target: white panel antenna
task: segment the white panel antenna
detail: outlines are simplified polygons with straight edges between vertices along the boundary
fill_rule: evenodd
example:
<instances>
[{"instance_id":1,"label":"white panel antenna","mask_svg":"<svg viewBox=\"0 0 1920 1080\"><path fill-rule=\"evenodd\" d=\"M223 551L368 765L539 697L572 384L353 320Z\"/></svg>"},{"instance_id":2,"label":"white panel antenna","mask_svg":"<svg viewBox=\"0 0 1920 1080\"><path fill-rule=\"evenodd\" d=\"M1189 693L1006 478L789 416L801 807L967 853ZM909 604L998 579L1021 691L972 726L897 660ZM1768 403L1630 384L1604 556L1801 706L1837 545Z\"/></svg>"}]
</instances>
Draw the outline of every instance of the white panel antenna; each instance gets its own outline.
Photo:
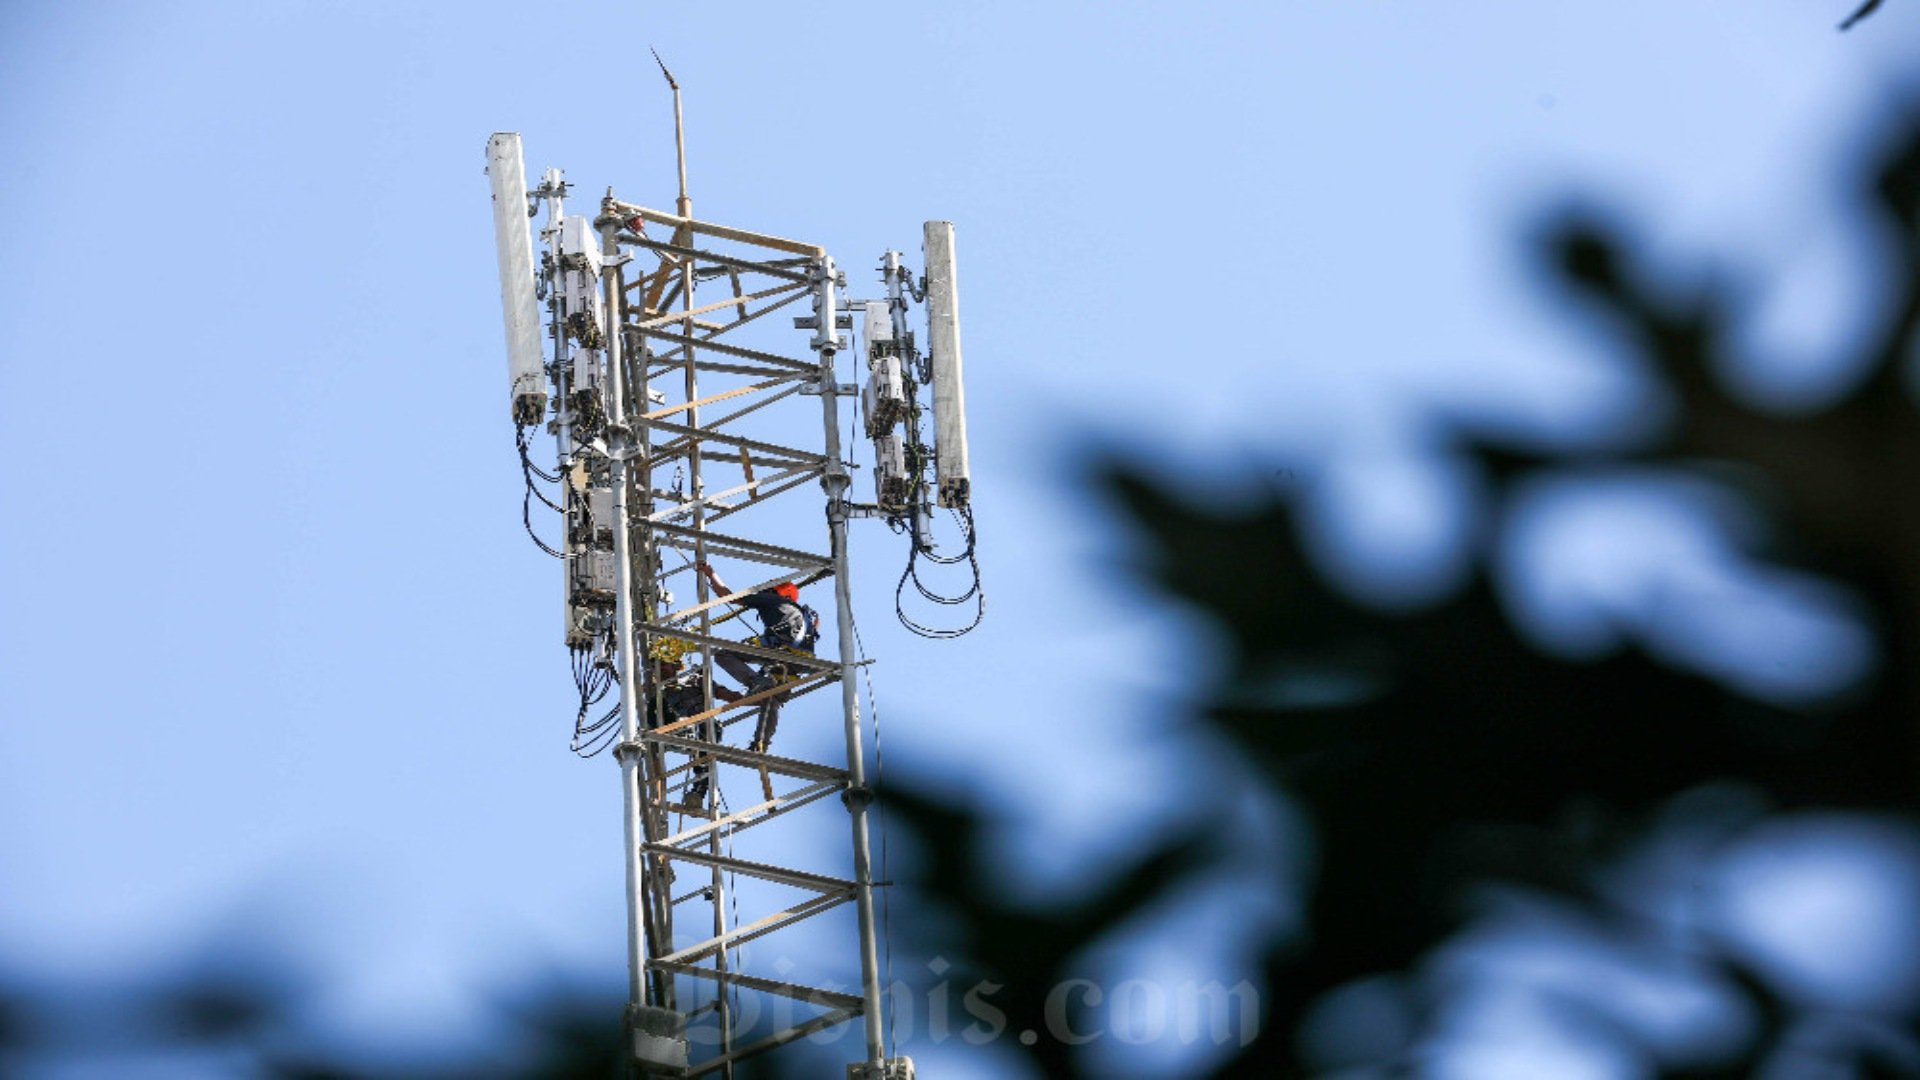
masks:
<instances>
[{"instance_id":1,"label":"white panel antenna","mask_svg":"<svg viewBox=\"0 0 1920 1080\"><path fill-rule=\"evenodd\" d=\"M487 171L491 188L505 337L510 374L512 410L516 425L535 425L545 418L546 400L540 318L536 299L528 205L521 141L517 133L494 133L487 142Z\"/></svg>"},{"instance_id":2,"label":"white panel antenna","mask_svg":"<svg viewBox=\"0 0 1920 1080\"><path fill-rule=\"evenodd\" d=\"M939 504L944 507L965 507L969 502L970 489L961 349L956 281L953 224L946 221L929 221L924 224L925 285L929 328L928 343L932 378L936 468Z\"/></svg>"}]
</instances>

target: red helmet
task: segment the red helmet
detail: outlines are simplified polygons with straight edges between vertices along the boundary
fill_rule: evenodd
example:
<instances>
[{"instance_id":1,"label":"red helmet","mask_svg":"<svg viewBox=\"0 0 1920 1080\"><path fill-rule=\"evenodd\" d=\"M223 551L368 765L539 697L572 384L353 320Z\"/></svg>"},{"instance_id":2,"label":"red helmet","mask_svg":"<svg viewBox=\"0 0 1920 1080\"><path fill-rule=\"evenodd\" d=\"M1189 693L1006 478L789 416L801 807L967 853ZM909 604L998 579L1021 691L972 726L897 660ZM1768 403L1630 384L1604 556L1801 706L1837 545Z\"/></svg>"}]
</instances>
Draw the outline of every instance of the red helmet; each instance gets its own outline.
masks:
<instances>
[{"instance_id":1,"label":"red helmet","mask_svg":"<svg viewBox=\"0 0 1920 1080\"><path fill-rule=\"evenodd\" d=\"M799 589L791 580L775 585L773 591L785 600L792 603L798 603Z\"/></svg>"}]
</instances>

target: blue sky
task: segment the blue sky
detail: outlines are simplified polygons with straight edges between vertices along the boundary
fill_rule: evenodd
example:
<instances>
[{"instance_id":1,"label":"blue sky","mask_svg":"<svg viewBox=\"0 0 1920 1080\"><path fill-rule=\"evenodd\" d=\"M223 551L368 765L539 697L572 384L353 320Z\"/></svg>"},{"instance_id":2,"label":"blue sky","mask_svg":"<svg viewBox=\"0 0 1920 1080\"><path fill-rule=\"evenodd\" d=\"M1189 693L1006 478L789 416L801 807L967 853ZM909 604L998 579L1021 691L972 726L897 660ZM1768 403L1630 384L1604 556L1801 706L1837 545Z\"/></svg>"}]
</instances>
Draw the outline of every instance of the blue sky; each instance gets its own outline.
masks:
<instances>
[{"instance_id":1,"label":"blue sky","mask_svg":"<svg viewBox=\"0 0 1920 1080\"><path fill-rule=\"evenodd\" d=\"M16 394L0 443L14 501L0 534L0 960L38 970L114 972L177 959L222 926L302 926L287 946L325 971L333 1023L371 1040L468 1022L487 991L535 962L617 971L621 950L617 794L612 766L565 753L570 702L551 567L521 535L482 155L490 131L521 131L531 171L558 164L580 188L665 206L672 196L670 104L645 48L658 46L686 87L693 194L700 215L826 243L856 282L885 247L915 250L922 219L957 222L981 550L992 607L982 631L955 644L925 644L890 626L887 595L904 553L878 529L856 538L856 596L895 761L998 801L1016 851L1007 887L1034 895L1075 886L1169 814L1209 759L1168 737L1186 683L1210 670L1209 638L1179 613L1142 605L1113 567L1121 548L1073 467L1079 439L1094 434L1221 498L1272 467L1324 456L1333 462L1311 512L1331 567L1373 590L1434 590L1452 573L1468 482L1431 457L1441 416L1572 438L1650 406L1640 385L1531 284L1522 236L1545 212L1582 199L1625 216L1672 275L1721 259L1753 276L1752 391L1821 385L1873 304L1874 263L1842 209L1838 156L1911 80L1920 13L1898 0L1850 35L1832 33L1843 2L1405 5L1370 2L1273 4L662 5L10 4L0 15L0 361ZM1602 567L1591 590L1570 586L1573 619L1633 590L1635 566Z\"/></svg>"}]
</instances>

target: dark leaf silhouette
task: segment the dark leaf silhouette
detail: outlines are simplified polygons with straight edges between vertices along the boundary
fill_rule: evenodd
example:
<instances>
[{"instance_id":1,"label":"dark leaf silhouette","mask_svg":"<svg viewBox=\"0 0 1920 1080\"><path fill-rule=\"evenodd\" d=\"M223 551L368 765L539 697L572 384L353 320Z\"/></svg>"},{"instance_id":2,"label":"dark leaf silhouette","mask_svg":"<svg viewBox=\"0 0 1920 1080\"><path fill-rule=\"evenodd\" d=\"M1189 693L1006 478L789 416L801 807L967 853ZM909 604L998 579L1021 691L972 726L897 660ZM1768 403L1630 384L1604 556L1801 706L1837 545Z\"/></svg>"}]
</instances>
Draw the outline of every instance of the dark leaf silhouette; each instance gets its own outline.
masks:
<instances>
[{"instance_id":1,"label":"dark leaf silhouette","mask_svg":"<svg viewBox=\"0 0 1920 1080\"><path fill-rule=\"evenodd\" d=\"M1845 19L1839 26L1840 31L1848 30L1860 21L1873 13L1881 6L1882 0L1867 0L1864 4Z\"/></svg>"},{"instance_id":2,"label":"dark leaf silhouette","mask_svg":"<svg viewBox=\"0 0 1920 1080\"><path fill-rule=\"evenodd\" d=\"M1920 415L1905 384L1920 312L1920 127L1897 141L1876 172L1869 202L1898 258L1894 300L1868 344L1858 383L1834 403L1788 415L1759 410L1726 389L1739 306L1719 284L1659 287L1609 225L1586 215L1563 219L1544 236L1544 264L1569 298L1599 316L1624 357L1664 384L1675 402L1673 423L1636 444L1604 452L1509 447L1463 431L1458 445L1486 479L1486 536L1467 581L1455 594L1420 611L1378 611L1339 591L1311 563L1287 500L1231 511L1194 499L1123 461L1108 462L1101 476L1144 553L1140 571L1170 598L1215 623L1230 647L1228 677L1202 692L1201 721L1306 811L1321 841L1304 937L1269 943L1265 1025L1258 1040L1217 1071L1222 1078L1307 1074L1293 1037L1326 993L1370 976L1407 970L1461 927L1469 897L1490 881L1523 887L1595 912L1593 867L1645 830L1651 814L1683 791L1731 779L1765 793L1775 806L1851 807L1896 814L1915 810L1920 691L1910 659L1920 647L1920 474ZM1548 656L1516 630L1490 570L1499 539L1491 526L1525 483L1569 467L1629 466L1719 480L1732 464L1772 526L1747 555L1821 576L1845 589L1888 658L1870 677L1823 700L1790 704L1754 700L1633 644L1585 662ZM963 809L901 799L914 829L946 853L918 887L954 905L968 967L1026 981L1013 1030L1088 948L1215 854L1190 838L1156 849L1088 906L1043 913L1009 910L978 882L982 823ZM1725 1063L1677 1068L1675 1075L1748 1075L1792 1027L1791 1011L1729 956L1714 963L1763 1020L1764 1036ZM1070 1049L1042 1044L1027 1051L1044 1076L1084 1075ZM1867 1071L1903 1066L1863 1043L1848 1060Z\"/></svg>"},{"instance_id":3,"label":"dark leaf silhouette","mask_svg":"<svg viewBox=\"0 0 1920 1080\"><path fill-rule=\"evenodd\" d=\"M952 962L951 981L985 991L991 1006L1005 1013L1004 1027L1009 1039L1030 1031L1034 1041L1024 1049L1044 1076L1066 1078L1090 1076L1070 1045L1060 1040L1047 1015L1047 994L1066 980L1089 975L1077 966L1087 950L1114 927L1162 897L1169 886L1218 856L1210 842L1197 831L1162 839L1142 859L1078 902L1048 910L1035 910L1010 902L990 874L989 822L968 806L914 792L910 786L891 788L887 796L888 813L926 851L940 853L914 883L910 900L917 918L894 927L903 947L916 956ZM973 1020L956 1016L950 1030L959 1031ZM1068 1030L1088 1029L1070 1013Z\"/></svg>"}]
</instances>

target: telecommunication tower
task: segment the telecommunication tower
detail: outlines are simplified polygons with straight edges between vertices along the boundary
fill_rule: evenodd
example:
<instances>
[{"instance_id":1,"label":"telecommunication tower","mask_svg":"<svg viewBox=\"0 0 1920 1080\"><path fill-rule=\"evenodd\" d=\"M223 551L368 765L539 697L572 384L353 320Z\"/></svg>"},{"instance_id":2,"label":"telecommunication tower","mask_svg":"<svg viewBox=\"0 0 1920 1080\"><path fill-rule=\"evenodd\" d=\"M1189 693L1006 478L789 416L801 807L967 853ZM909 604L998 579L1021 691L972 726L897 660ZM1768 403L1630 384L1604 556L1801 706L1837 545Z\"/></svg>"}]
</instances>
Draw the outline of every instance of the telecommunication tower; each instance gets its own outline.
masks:
<instances>
[{"instance_id":1,"label":"telecommunication tower","mask_svg":"<svg viewBox=\"0 0 1920 1080\"><path fill-rule=\"evenodd\" d=\"M862 666L848 584L848 522L879 517L910 538L908 565L896 589L896 610L913 630L935 638L966 632L984 611L974 554L952 224L925 223L923 276L916 279L895 250L881 256L882 296L849 300L844 275L822 246L694 218L688 193L678 85L674 88L680 190L673 213L605 196L591 219L565 212L570 186L555 168L527 187L519 135L497 132L487 142L514 420L527 493L522 512L530 534L563 564L564 636L580 697L573 747L585 757L612 748L623 790L629 984L626 1021L636 1073L650 1077L732 1076L733 1063L847 1021L861 1020L866 1042L849 1080L912 1080L911 1060L887 1055L881 979L869 821L872 800L855 675ZM783 970L758 970L745 944L850 906L860 977L858 994L813 985ZM745 612L740 603L785 583L832 588L831 632L838 648L775 647L725 625ZM797 867L780 834L791 814L836 795L850 816L852 858L833 867ZM837 687L845 760L822 764L772 752L775 722L814 723L830 712L799 701ZM911 620L899 602L910 579L929 600L977 605L971 624L940 631ZM872 502L853 499L851 448L843 439L843 396L874 449ZM944 596L919 585L918 558L970 567L973 587ZM819 518L779 511L812 489L825 495L824 553L804 541ZM959 521L964 551L938 554L930 525L937 506ZM536 465L530 435L543 424L555 439L555 468ZM541 542L531 516L537 498L558 523L558 542ZM742 586L721 595L698 567L719 565ZM716 677L716 665L759 672L738 692ZM770 315L785 308L808 337L799 349ZM921 352L909 318L914 303L927 308L926 353ZM839 381L843 354L858 353L855 382ZM545 210L537 261L530 220Z\"/></svg>"}]
</instances>

